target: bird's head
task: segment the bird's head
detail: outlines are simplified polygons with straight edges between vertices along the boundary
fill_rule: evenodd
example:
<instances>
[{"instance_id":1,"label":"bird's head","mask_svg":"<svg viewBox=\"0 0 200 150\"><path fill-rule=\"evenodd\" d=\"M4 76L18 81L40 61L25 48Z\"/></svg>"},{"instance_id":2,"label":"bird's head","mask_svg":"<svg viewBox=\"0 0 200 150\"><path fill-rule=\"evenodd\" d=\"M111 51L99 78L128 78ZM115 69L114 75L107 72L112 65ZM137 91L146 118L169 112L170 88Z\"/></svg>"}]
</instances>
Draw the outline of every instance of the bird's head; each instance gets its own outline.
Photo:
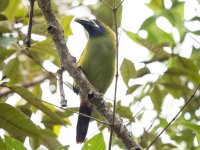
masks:
<instances>
[{"instance_id":1,"label":"bird's head","mask_svg":"<svg viewBox=\"0 0 200 150\"><path fill-rule=\"evenodd\" d=\"M101 21L94 19L93 20L87 19L75 19L75 21L81 24L87 31L89 35L89 38L95 37L103 35L106 31L108 27L103 23Z\"/></svg>"}]
</instances>

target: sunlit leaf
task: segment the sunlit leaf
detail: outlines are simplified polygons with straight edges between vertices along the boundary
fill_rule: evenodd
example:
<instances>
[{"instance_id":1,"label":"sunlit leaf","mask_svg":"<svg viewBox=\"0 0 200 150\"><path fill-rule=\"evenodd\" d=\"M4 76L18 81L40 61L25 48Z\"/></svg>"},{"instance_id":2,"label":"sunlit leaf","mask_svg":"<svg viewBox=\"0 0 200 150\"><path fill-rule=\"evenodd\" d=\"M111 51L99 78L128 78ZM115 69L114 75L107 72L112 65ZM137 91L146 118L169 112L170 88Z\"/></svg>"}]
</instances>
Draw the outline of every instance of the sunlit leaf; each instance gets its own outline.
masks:
<instances>
[{"instance_id":1,"label":"sunlit leaf","mask_svg":"<svg viewBox=\"0 0 200 150\"><path fill-rule=\"evenodd\" d=\"M190 129L199 134L200 134L200 125L194 123L188 122L184 122L186 121L182 122L184 121L179 122L186 127L190 128Z\"/></svg>"},{"instance_id":2,"label":"sunlit leaf","mask_svg":"<svg viewBox=\"0 0 200 150\"><path fill-rule=\"evenodd\" d=\"M5 15L10 19L14 19L14 17L15 17L19 7L21 0L9 0L9 4L5 11Z\"/></svg>"},{"instance_id":3,"label":"sunlit leaf","mask_svg":"<svg viewBox=\"0 0 200 150\"><path fill-rule=\"evenodd\" d=\"M4 103L0 103L0 128L2 128L11 133L18 135L35 136L39 136L39 132L37 126L24 114L15 108L8 104Z\"/></svg>"},{"instance_id":4,"label":"sunlit leaf","mask_svg":"<svg viewBox=\"0 0 200 150\"><path fill-rule=\"evenodd\" d=\"M7 87L9 88L14 92L20 95L21 97L32 105L39 109L43 112L48 116L55 120L56 121L60 124L65 125L64 121L50 109L46 106L34 95L29 91L25 88L17 86L13 86L11 87Z\"/></svg>"},{"instance_id":5,"label":"sunlit leaf","mask_svg":"<svg viewBox=\"0 0 200 150\"><path fill-rule=\"evenodd\" d=\"M120 69L123 80L127 87L128 87L128 83L130 79L135 77L136 73L135 67L133 63L129 60L125 58L123 61L121 66Z\"/></svg>"},{"instance_id":6,"label":"sunlit leaf","mask_svg":"<svg viewBox=\"0 0 200 150\"><path fill-rule=\"evenodd\" d=\"M35 96L36 94L38 98L41 98L42 94L42 90L40 85L38 84L39 85L35 85L33 88L32 92Z\"/></svg>"},{"instance_id":7,"label":"sunlit leaf","mask_svg":"<svg viewBox=\"0 0 200 150\"><path fill-rule=\"evenodd\" d=\"M128 37L136 43L142 45L141 42L142 38L140 37L135 33L128 31L124 30Z\"/></svg>"},{"instance_id":8,"label":"sunlit leaf","mask_svg":"<svg viewBox=\"0 0 200 150\"><path fill-rule=\"evenodd\" d=\"M63 16L65 17L61 17L60 21L61 19L61 24L64 30L64 34L65 38L72 34L72 32L70 26L71 21L73 18L73 16Z\"/></svg>"},{"instance_id":9,"label":"sunlit leaf","mask_svg":"<svg viewBox=\"0 0 200 150\"><path fill-rule=\"evenodd\" d=\"M154 24L157 18L157 16L152 16L150 17L144 21L140 28L140 30L143 30L148 28L148 26L150 26L153 22Z\"/></svg>"},{"instance_id":10,"label":"sunlit leaf","mask_svg":"<svg viewBox=\"0 0 200 150\"><path fill-rule=\"evenodd\" d=\"M158 14L164 9L164 4L163 0L151 0L151 2L146 6L149 6L152 10Z\"/></svg>"},{"instance_id":11,"label":"sunlit leaf","mask_svg":"<svg viewBox=\"0 0 200 150\"><path fill-rule=\"evenodd\" d=\"M95 150L93 149L98 150L106 150L106 147L103 135L104 134L100 133L94 136L90 139L86 141L82 149L83 150Z\"/></svg>"},{"instance_id":12,"label":"sunlit leaf","mask_svg":"<svg viewBox=\"0 0 200 150\"><path fill-rule=\"evenodd\" d=\"M4 138L5 142L5 145L7 150L28 150L24 147L23 143L22 143L19 141L13 138L8 136L4 136L5 140Z\"/></svg>"},{"instance_id":13,"label":"sunlit leaf","mask_svg":"<svg viewBox=\"0 0 200 150\"><path fill-rule=\"evenodd\" d=\"M197 132L196 136L199 147L200 145L200 134L198 133Z\"/></svg>"}]
</instances>

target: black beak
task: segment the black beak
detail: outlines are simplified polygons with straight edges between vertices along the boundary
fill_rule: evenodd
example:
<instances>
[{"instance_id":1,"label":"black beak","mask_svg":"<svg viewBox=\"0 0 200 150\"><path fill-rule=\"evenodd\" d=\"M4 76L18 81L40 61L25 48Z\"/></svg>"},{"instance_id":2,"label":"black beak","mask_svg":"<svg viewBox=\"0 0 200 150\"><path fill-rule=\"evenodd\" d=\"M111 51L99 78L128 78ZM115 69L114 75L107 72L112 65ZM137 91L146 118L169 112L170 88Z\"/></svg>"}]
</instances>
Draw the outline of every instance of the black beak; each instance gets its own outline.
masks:
<instances>
[{"instance_id":1,"label":"black beak","mask_svg":"<svg viewBox=\"0 0 200 150\"><path fill-rule=\"evenodd\" d=\"M93 28L98 28L98 27L92 20L84 18L80 19L78 18L74 20L79 23L87 30Z\"/></svg>"},{"instance_id":2,"label":"black beak","mask_svg":"<svg viewBox=\"0 0 200 150\"><path fill-rule=\"evenodd\" d=\"M77 18L76 20L75 18L75 21L81 24L87 31L89 35L89 37L93 37L101 34L105 31L103 29L99 27L95 21L96 20L92 20L83 18L81 19Z\"/></svg>"}]
</instances>

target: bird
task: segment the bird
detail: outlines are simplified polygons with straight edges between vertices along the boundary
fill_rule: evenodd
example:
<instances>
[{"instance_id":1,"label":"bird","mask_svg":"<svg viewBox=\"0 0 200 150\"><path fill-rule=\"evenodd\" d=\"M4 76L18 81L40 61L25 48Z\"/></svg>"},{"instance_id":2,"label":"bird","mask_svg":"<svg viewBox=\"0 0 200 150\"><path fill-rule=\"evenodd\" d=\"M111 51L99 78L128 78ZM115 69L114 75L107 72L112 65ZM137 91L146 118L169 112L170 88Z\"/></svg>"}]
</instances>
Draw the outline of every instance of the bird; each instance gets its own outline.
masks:
<instances>
[{"instance_id":1,"label":"bird","mask_svg":"<svg viewBox=\"0 0 200 150\"><path fill-rule=\"evenodd\" d=\"M83 26L83 27L87 32L89 36L88 35L88 40L86 46L83 51L77 64L82 70L88 80L93 87L99 92L103 94L105 94L105 93L111 84L114 77L115 72L116 68L116 40L114 32L110 29L111 28L99 20L93 19L80 18L76 18L75 21L76 22ZM83 143L85 140L88 129L90 118L83 116L79 114L76 129L76 141L79 145L79 143ZM74 80L73 85L73 89L75 93L80 95L80 102L79 113L82 113L88 116L91 116L92 111L90 107L87 103L87 99L86 99L81 95L80 90L77 83Z\"/></svg>"}]
</instances>

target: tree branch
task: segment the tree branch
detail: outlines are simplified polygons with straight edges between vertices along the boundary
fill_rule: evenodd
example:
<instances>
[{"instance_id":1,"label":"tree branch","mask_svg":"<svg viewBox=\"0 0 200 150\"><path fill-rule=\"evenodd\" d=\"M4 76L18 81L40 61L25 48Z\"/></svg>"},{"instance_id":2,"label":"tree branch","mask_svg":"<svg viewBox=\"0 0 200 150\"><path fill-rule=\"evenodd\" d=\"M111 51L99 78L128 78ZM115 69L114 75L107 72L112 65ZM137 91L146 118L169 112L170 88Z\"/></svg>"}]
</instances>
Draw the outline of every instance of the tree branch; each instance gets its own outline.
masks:
<instances>
[{"instance_id":1,"label":"tree branch","mask_svg":"<svg viewBox=\"0 0 200 150\"><path fill-rule=\"evenodd\" d=\"M112 125L113 117L113 113L108 107L101 93L98 93L92 86L87 79L83 73L80 68L79 69L74 61L73 56L71 56L65 42L63 30L58 21L57 21L53 11L49 0L37 0L38 4L38 5L42 11L47 23L47 29L53 41L58 52L62 67L69 72L69 73L73 78L79 86L80 88L81 95L83 95L85 99L88 99L88 103L92 105L95 110L104 117L105 117L107 122ZM142 148L141 147L137 142L133 140L133 138L131 134L123 124L122 119L117 115L115 115L115 120L114 124L112 128L115 133L122 141L128 150L129 149L135 149L139 150Z\"/></svg>"},{"instance_id":2,"label":"tree branch","mask_svg":"<svg viewBox=\"0 0 200 150\"><path fill-rule=\"evenodd\" d=\"M29 16L29 20L28 27L27 36L24 43L25 43L26 47L30 47L31 45L31 35L32 29L33 19L34 5L34 1L36 0L29 0L30 4Z\"/></svg>"}]
</instances>

